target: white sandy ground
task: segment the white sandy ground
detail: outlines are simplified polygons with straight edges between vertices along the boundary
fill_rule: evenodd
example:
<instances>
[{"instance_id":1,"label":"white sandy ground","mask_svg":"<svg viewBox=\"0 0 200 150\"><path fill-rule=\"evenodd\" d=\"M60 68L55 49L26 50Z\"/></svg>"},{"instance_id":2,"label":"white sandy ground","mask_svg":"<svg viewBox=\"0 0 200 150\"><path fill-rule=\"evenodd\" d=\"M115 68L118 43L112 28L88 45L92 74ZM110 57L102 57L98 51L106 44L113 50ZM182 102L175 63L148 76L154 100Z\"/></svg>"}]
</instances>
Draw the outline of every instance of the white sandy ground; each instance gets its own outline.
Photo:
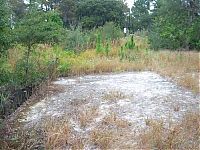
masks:
<instances>
[{"instance_id":1,"label":"white sandy ground","mask_svg":"<svg viewBox=\"0 0 200 150\"><path fill-rule=\"evenodd\" d=\"M102 119L111 112L115 112L117 116L134 124L133 130L139 130L146 126L145 121L147 119L159 119L177 121L188 111L199 111L199 95L195 95L186 89L182 88L153 72L127 72L125 73L98 75L92 75L70 78L61 78L54 82L54 84L58 84L64 86L64 92L55 95L51 97L47 97L34 105L30 107L30 111L28 111L20 121L27 127L36 126L42 123L47 117L56 118L64 116L69 116L69 120L75 131L81 134L83 134L95 128ZM76 117L77 110L84 110L92 106L98 108L98 114L88 126L84 128L81 127L79 122L76 120L77 116ZM115 101L104 100L105 94L111 91L118 91L124 94L125 98L120 98ZM178 111L174 110L178 107Z\"/></svg>"}]
</instances>

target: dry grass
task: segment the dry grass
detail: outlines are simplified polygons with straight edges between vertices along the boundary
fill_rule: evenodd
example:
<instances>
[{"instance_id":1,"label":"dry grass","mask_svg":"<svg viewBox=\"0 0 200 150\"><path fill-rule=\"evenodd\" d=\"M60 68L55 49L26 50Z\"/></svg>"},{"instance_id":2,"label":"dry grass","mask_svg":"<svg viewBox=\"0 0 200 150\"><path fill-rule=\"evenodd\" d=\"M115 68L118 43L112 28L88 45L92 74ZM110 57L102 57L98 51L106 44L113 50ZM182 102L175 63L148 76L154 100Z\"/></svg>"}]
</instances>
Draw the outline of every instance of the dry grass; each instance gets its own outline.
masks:
<instances>
[{"instance_id":1,"label":"dry grass","mask_svg":"<svg viewBox=\"0 0 200 150\"><path fill-rule=\"evenodd\" d=\"M154 52L155 54L153 58L154 59L151 68L160 74L164 76L167 76L173 79L174 81L183 86L194 91L195 92L199 92L199 71L200 67L199 60L199 52L176 52L166 51L162 51L160 52Z\"/></svg>"},{"instance_id":2,"label":"dry grass","mask_svg":"<svg viewBox=\"0 0 200 150\"><path fill-rule=\"evenodd\" d=\"M89 138L90 138L90 139L93 144L93 145L97 146L101 149L111 149L112 145L112 144L114 141L115 136L113 132L110 130L108 130L96 129L92 131Z\"/></svg>"},{"instance_id":3,"label":"dry grass","mask_svg":"<svg viewBox=\"0 0 200 150\"><path fill-rule=\"evenodd\" d=\"M46 122L43 127L44 133L44 145L45 149L53 150L64 149L73 149L71 150L79 149L83 149L84 147L84 142L85 142L82 138L75 134L72 127L71 126L70 122L66 121L65 122L62 118L61 120L52 120L46 121Z\"/></svg>"},{"instance_id":4,"label":"dry grass","mask_svg":"<svg viewBox=\"0 0 200 150\"><path fill-rule=\"evenodd\" d=\"M80 110L78 115L78 119L81 127L83 127L83 128L87 126L87 124L92 122L94 118L98 115L98 111L97 107L92 107L90 108L85 108Z\"/></svg>"},{"instance_id":5,"label":"dry grass","mask_svg":"<svg viewBox=\"0 0 200 150\"><path fill-rule=\"evenodd\" d=\"M70 76L71 75L94 74L108 72L134 71L152 70L164 76L169 77L177 83L195 92L199 92L199 69L200 65L199 60L199 52L191 51L170 51L166 50L158 51L152 51L148 50L148 43L146 38L135 37L135 39L138 50L130 54L133 60L125 60L121 61L118 57L118 53L119 47L113 47L108 57L102 56L95 54L95 50L89 50L82 53L75 58L69 58L68 60L72 66L69 72Z\"/></svg>"},{"instance_id":6,"label":"dry grass","mask_svg":"<svg viewBox=\"0 0 200 150\"><path fill-rule=\"evenodd\" d=\"M72 136L71 129L69 123L64 121L55 122L53 121L49 121L45 124L44 128L45 138L45 149L60 149L65 147L63 146L65 146L70 143L70 140Z\"/></svg>"},{"instance_id":7,"label":"dry grass","mask_svg":"<svg viewBox=\"0 0 200 150\"><path fill-rule=\"evenodd\" d=\"M200 131L200 127L199 129L200 121L200 115L197 113L190 113L186 115L185 115L183 119L180 123L176 124L170 124L167 128L164 124L163 121L149 120L146 121L146 124L149 126L147 130L145 130L143 134L142 132L139 138L141 139L139 147L143 149L172 149L170 150L177 149L199 149L199 145L200 139L199 141Z\"/></svg>"},{"instance_id":8,"label":"dry grass","mask_svg":"<svg viewBox=\"0 0 200 150\"><path fill-rule=\"evenodd\" d=\"M127 128L132 125L131 124L131 123L124 119L122 119L118 117L117 117L116 113L113 112L111 113L105 117L104 117L102 121L102 125L111 126L119 128Z\"/></svg>"},{"instance_id":9,"label":"dry grass","mask_svg":"<svg viewBox=\"0 0 200 150\"><path fill-rule=\"evenodd\" d=\"M92 145L97 146L94 148L107 149L131 149L135 148L135 146L133 142L135 137L134 136L134 132L133 134L130 130L132 126L132 124L126 120L119 117L114 113L112 112L103 118L100 124L94 129L91 132L88 139Z\"/></svg>"},{"instance_id":10,"label":"dry grass","mask_svg":"<svg viewBox=\"0 0 200 150\"><path fill-rule=\"evenodd\" d=\"M127 96L122 92L117 90L113 90L111 91L110 91L106 93L103 95L103 99L109 101L115 101L127 98Z\"/></svg>"}]
</instances>

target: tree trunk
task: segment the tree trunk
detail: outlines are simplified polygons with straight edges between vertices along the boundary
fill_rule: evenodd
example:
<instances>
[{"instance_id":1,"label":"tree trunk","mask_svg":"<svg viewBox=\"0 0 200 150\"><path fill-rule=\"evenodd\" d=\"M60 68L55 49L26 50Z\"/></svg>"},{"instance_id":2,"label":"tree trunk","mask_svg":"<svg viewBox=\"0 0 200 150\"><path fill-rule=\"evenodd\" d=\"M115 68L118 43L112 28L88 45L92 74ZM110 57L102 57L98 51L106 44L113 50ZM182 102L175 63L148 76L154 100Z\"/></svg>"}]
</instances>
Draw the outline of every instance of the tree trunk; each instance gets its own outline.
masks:
<instances>
[{"instance_id":1,"label":"tree trunk","mask_svg":"<svg viewBox=\"0 0 200 150\"><path fill-rule=\"evenodd\" d=\"M26 56L26 61L25 74L25 79L26 85L28 81L29 69L29 61L31 48L31 44L29 42L27 52L25 58Z\"/></svg>"}]
</instances>

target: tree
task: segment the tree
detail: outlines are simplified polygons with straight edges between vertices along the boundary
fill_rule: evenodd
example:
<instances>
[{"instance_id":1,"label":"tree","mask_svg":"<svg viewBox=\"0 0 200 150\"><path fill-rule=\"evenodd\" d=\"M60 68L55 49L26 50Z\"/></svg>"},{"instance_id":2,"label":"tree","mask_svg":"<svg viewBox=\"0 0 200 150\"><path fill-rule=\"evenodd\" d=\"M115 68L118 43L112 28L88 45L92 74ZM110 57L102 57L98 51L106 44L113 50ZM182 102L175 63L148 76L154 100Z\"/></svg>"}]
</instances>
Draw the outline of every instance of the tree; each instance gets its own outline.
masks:
<instances>
[{"instance_id":1,"label":"tree","mask_svg":"<svg viewBox=\"0 0 200 150\"><path fill-rule=\"evenodd\" d=\"M9 39L10 35L9 20L9 14L7 4L5 0L0 0L0 55L1 57L1 53L5 52L5 49L6 51L9 47L10 43L10 37Z\"/></svg>"},{"instance_id":2,"label":"tree","mask_svg":"<svg viewBox=\"0 0 200 150\"><path fill-rule=\"evenodd\" d=\"M137 0L134 4L131 10L132 10L131 19L132 17L132 25L131 25L133 30L135 31L144 29L148 29L150 27L151 21L150 6L150 2L151 4L152 0Z\"/></svg>"},{"instance_id":3,"label":"tree","mask_svg":"<svg viewBox=\"0 0 200 150\"><path fill-rule=\"evenodd\" d=\"M156 10L155 9L156 16L153 22L153 24L150 35L150 40L151 44L155 49L155 44L157 49L158 48L162 48L175 49L180 48L193 49L195 48L200 49L200 21L199 16L200 18L199 7L199 1L195 0L184 0L186 1L178 0L167 0L169 1L162 0L158 0Z\"/></svg>"},{"instance_id":4,"label":"tree","mask_svg":"<svg viewBox=\"0 0 200 150\"><path fill-rule=\"evenodd\" d=\"M26 66L25 69L26 83L28 79L29 69L29 59L31 54L32 48L35 44L46 43L52 44L60 42L59 41L61 36L62 22L61 17L60 19L59 14L53 11L46 12L33 10L30 10L24 18L17 24L15 29L14 30L15 35L16 39L17 42L22 44L27 47L27 50L25 54L25 62Z\"/></svg>"},{"instance_id":5,"label":"tree","mask_svg":"<svg viewBox=\"0 0 200 150\"><path fill-rule=\"evenodd\" d=\"M11 12L14 17L13 18L14 22L16 22L20 19L22 19L25 15L27 7L23 0L9 0L9 3L8 1L11 11L13 12Z\"/></svg>"},{"instance_id":6,"label":"tree","mask_svg":"<svg viewBox=\"0 0 200 150\"><path fill-rule=\"evenodd\" d=\"M87 0L85 1L80 3L77 12L77 16L83 27L83 28L87 29L91 29L95 27L102 26L107 22L114 22L122 27L124 26L125 16L124 11L125 13L126 5L120 0L97 0Z\"/></svg>"},{"instance_id":7,"label":"tree","mask_svg":"<svg viewBox=\"0 0 200 150\"><path fill-rule=\"evenodd\" d=\"M76 20L76 12L77 8L76 1L74 0L63 0L60 2L59 9L59 10L61 14L63 20L64 26L65 27L69 27L70 25L74 25Z\"/></svg>"}]
</instances>

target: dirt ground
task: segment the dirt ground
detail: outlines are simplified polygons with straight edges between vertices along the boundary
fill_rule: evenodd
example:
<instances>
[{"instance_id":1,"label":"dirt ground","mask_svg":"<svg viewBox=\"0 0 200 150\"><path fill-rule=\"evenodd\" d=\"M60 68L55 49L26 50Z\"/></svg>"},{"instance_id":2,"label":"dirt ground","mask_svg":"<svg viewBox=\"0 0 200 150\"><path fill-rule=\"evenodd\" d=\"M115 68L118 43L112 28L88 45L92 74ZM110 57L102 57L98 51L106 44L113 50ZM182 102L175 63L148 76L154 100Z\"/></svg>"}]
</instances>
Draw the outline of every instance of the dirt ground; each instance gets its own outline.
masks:
<instances>
[{"instance_id":1,"label":"dirt ground","mask_svg":"<svg viewBox=\"0 0 200 150\"><path fill-rule=\"evenodd\" d=\"M141 130L145 129L148 125L148 121L154 119L162 119L165 123L166 127L169 123L169 120L173 122L177 122L189 111L198 111L199 107L199 95L195 95L191 92L174 84L167 79L153 72L126 72L124 73L117 73L98 75L92 75L69 78L60 78L53 82L51 86L59 87L62 89L52 94L50 92L46 97L31 105L23 106L28 108L22 110L14 117L23 130L37 129L42 128L50 128L49 126L53 121L54 127L57 121L58 122L65 120L70 127L70 132L73 132L73 135L77 135L86 141L83 147L85 149L95 149L98 145L106 145L106 144L91 142L95 137L93 136L102 136L95 130L102 130L106 134L104 130L111 132L116 126L115 134L120 133L126 134L126 138L123 140L118 140L117 148L119 148L120 142L125 142L120 145L127 145L121 148L129 148L131 142L132 147L136 142L135 135L139 134ZM111 148L116 148L114 144ZM103 149L106 147L99 147Z\"/></svg>"}]
</instances>

